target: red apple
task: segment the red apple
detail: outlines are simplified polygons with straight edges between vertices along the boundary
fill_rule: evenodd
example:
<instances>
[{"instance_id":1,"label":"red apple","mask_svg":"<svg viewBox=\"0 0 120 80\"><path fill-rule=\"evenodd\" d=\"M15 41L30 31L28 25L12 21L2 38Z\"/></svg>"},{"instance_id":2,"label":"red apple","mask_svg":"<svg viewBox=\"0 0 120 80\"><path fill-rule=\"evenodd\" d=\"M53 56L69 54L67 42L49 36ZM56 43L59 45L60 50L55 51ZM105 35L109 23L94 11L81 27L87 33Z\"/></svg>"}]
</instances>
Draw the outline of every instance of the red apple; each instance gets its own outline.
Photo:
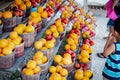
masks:
<instances>
[{"instance_id":1,"label":"red apple","mask_svg":"<svg viewBox=\"0 0 120 80\"><path fill-rule=\"evenodd\" d=\"M95 44L93 41L92 41L89 42L91 47L92 46Z\"/></svg>"},{"instance_id":2,"label":"red apple","mask_svg":"<svg viewBox=\"0 0 120 80\"><path fill-rule=\"evenodd\" d=\"M71 55L72 53L72 51L70 50L65 51Z\"/></svg>"},{"instance_id":3,"label":"red apple","mask_svg":"<svg viewBox=\"0 0 120 80\"><path fill-rule=\"evenodd\" d=\"M76 32L74 30L70 30L69 34L70 32L70 34Z\"/></svg>"},{"instance_id":4,"label":"red apple","mask_svg":"<svg viewBox=\"0 0 120 80\"><path fill-rule=\"evenodd\" d=\"M64 54L68 53L64 51L63 53L62 51L62 56L64 56Z\"/></svg>"},{"instance_id":5,"label":"red apple","mask_svg":"<svg viewBox=\"0 0 120 80\"><path fill-rule=\"evenodd\" d=\"M80 69L81 66L80 65L77 61L74 65L74 66L76 69Z\"/></svg>"},{"instance_id":6,"label":"red apple","mask_svg":"<svg viewBox=\"0 0 120 80\"><path fill-rule=\"evenodd\" d=\"M38 3L40 3L41 0L34 0Z\"/></svg>"},{"instance_id":7,"label":"red apple","mask_svg":"<svg viewBox=\"0 0 120 80\"><path fill-rule=\"evenodd\" d=\"M62 22L65 24L69 23L68 22L67 18L62 18L61 21Z\"/></svg>"},{"instance_id":8,"label":"red apple","mask_svg":"<svg viewBox=\"0 0 120 80\"><path fill-rule=\"evenodd\" d=\"M85 44L89 43L91 41L88 39L84 39L83 42Z\"/></svg>"},{"instance_id":9,"label":"red apple","mask_svg":"<svg viewBox=\"0 0 120 80\"><path fill-rule=\"evenodd\" d=\"M76 55L73 51L71 54L72 59L74 59Z\"/></svg>"},{"instance_id":10,"label":"red apple","mask_svg":"<svg viewBox=\"0 0 120 80\"><path fill-rule=\"evenodd\" d=\"M37 7L37 2L32 2L33 7Z\"/></svg>"},{"instance_id":11,"label":"red apple","mask_svg":"<svg viewBox=\"0 0 120 80\"><path fill-rule=\"evenodd\" d=\"M19 16L23 16L24 15L22 11L19 11Z\"/></svg>"},{"instance_id":12,"label":"red apple","mask_svg":"<svg viewBox=\"0 0 120 80\"><path fill-rule=\"evenodd\" d=\"M51 40L52 39L52 35L46 35L45 38L47 40Z\"/></svg>"}]
</instances>

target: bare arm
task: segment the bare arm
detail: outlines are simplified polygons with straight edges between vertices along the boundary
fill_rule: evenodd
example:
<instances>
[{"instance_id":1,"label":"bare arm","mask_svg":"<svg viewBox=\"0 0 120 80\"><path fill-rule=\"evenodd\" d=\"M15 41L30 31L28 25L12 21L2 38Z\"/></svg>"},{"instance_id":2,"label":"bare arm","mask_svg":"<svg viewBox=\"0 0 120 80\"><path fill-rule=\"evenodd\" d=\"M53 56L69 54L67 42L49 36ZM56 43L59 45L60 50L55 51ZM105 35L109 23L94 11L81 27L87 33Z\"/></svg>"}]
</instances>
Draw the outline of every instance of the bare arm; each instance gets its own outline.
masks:
<instances>
[{"instance_id":1,"label":"bare arm","mask_svg":"<svg viewBox=\"0 0 120 80\"><path fill-rule=\"evenodd\" d=\"M114 9L114 7L118 4L119 0L113 0L113 4L112 4L111 8Z\"/></svg>"}]
</instances>

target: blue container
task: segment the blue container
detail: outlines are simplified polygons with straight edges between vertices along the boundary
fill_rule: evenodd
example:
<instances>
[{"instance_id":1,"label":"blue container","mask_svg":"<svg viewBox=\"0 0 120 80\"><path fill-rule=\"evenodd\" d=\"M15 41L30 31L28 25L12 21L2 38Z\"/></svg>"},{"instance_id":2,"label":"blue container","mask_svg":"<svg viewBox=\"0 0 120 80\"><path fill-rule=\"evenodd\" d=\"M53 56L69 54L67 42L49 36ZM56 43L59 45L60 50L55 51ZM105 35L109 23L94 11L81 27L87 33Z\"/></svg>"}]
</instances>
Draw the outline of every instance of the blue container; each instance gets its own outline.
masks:
<instances>
[{"instance_id":1,"label":"blue container","mask_svg":"<svg viewBox=\"0 0 120 80\"><path fill-rule=\"evenodd\" d=\"M36 12L37 11L37 7L32 7L31 12Z\"/></svg>"}]
</instances>

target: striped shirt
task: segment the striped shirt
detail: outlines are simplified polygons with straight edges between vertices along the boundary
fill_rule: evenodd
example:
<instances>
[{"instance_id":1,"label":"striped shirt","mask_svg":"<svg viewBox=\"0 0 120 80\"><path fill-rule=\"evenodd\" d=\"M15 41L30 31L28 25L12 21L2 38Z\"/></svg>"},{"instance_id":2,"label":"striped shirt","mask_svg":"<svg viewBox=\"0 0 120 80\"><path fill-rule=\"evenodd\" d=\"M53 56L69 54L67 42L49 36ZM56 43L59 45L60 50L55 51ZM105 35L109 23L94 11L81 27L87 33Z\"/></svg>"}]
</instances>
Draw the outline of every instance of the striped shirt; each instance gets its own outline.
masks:
<instances>
[{"instance_id":1,"label":"striped shirt","mask_svg":"<svg viewBox=\"0 0 120 80\"><path fill-rule=\"evenodd\" d=\"M103 76L108 79L111 80L120 80L120 42L116 42L114 43L115 45L115 53L110 54L107 59L105 65L104 69L103 70Z\"/></svg>"}]
</instances>

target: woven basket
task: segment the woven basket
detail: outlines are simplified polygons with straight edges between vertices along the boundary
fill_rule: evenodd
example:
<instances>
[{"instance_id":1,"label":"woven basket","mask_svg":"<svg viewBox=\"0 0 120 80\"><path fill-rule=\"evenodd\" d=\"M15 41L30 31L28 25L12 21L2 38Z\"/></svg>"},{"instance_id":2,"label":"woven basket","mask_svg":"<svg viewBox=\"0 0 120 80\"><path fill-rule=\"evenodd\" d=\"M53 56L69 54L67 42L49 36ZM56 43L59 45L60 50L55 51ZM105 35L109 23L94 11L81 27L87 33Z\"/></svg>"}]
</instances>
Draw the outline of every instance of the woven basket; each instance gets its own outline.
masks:
<instances>
[{"instance_id":1,"label":"woven basket","mask_svg":"<svg viewBox=\"0 0 120 80\"><path fill-rule=\"evenodd\" d=\"M37 33L41 31L42 26L42 22L38 22L36 26L36 31Z\"/></svg>"},{"instance_id":2,"label":"woven basket","mask_svg":"<svg viewBox=\"0 0 120 80\"><path fill-rule=\"evenodd\" d=\"M0 59L0 68L5 68L3 69L9 68L13 66L15 57L15 53L14 52L10 54L5 56L1 56Z\"/></svg>"},{"instance_id":3,"label":"woven basket","mask_svg":"<svg viewBox=\"0 0 120 80\"><path fill-rule=\"evenodd\" d=\"M21 17L17 16L16 19L16 24L18 24L22 22L22 18L24 17Z\"/></svg>"},{"instance_id":4,"label":"woven basket","mask_svg":"<svg viewBox=\"0 0 120 80\"><path fill-rule=\"evenodd\" d=\"M3 32L3 24L1 24L0 27L0 34L4 33Z\"/></svg>"}]
</instances>

